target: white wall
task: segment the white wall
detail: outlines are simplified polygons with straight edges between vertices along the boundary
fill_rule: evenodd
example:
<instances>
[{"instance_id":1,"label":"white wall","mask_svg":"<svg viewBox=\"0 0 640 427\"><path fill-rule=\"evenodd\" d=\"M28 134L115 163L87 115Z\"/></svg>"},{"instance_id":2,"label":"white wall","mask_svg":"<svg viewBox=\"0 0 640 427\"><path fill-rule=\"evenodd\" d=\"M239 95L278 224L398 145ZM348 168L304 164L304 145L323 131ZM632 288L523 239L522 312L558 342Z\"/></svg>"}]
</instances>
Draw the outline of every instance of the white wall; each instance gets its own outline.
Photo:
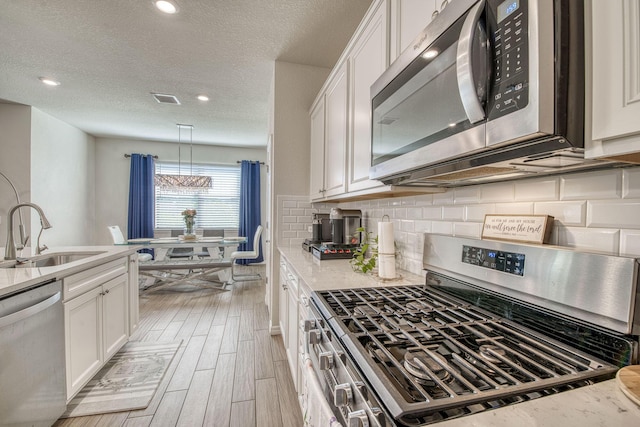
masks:
<instances>
[{"instance_id":1,"label":"white wall","mask_svg":"<svg viewBox=\"0 0 640 427\"><path fill-rule=\"evenodd\" d=\"M125 154L137 153L157 155L160 161L178 161L178 144L174 143L106 138L96 138L96 166L95 170L96 210L95 228L96 232L96 244L111 244L112 240L107 230L108 225L119 225L126 237L127 233L127 221L130 159L124 157ZM238 148L204 145L193 145L193 157L194 163L233 164L240 160L266 160L266 148ZM266 175L265 168L261 167L261 190L262 198L261 203L263 220L265 216L266 202ZM182 165L189 165L189 154L188 145L182 143Z\"/></svg>"},{"instance_id":2,"label":"white wall","mask_svg":"<svg viewBox=\"0 0 640 427\"><path fill-rule=\"evenodd\" d=\"M70 125L44 113L32 107L31 146L31 200L41 207L52 225L52 229L44 230L40 240L48 246L91 245L94 241L95 201L95 138ZM32 225L31 246L35 248L39 228L39 217L35 211L31 210Z\"/></svg>"},{"instance_id":3,"label":"white wall","mask_svg":"<svg viewBox=\"0 0 640 427\"><path fill-rule=\"evenodd\" d=\"M6 175L12 181L16 188L21 202L29 202L31 198L30 151L31 107L14 104L0 104L0 171ZM4 247L6 239L7 213L10 208L16 204L16 198L11 186L4 178L0 176L0 246ZM23 213L24 223L28 226L30 217L24 208ZM16 212L14 221L18 222L18 213Z\"/></svg>"}]
</instances>

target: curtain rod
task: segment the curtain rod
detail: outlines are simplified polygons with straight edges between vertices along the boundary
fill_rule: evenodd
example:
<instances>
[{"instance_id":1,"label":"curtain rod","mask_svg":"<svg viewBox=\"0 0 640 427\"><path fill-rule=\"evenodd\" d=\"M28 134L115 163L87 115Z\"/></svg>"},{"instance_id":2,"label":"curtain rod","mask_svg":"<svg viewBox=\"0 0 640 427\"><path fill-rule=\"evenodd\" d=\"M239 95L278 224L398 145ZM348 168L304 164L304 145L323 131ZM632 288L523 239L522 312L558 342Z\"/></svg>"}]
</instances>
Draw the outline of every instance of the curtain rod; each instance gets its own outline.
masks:
<instances>
[{"instance_id":1,"label":"curtain rod","mask_svg":"<svg viewBox=\"0 0 640 427\"><path fill-rule=\"evenodd\" d=\"M126 158L130 158L132 156L129 154L124 154L125 159ZM152 155L152 157L155 159L157 159L160 158L156 155ZM145 157L148 155L143 155L143 157Z\"/></svg>"},{"instance_id":2,"label":"curtain rod","mask_svg":"<svg viewBox=\"0 0 640 427\"><path fill-rule=\"evenodd\" d=\"M251 162L255 162L260 164L263 165L265 164L265 162L259 161L249 161ZM237 165L238 164L242 163L242 161L236 161Z\"/></svg>"}]
</instances>

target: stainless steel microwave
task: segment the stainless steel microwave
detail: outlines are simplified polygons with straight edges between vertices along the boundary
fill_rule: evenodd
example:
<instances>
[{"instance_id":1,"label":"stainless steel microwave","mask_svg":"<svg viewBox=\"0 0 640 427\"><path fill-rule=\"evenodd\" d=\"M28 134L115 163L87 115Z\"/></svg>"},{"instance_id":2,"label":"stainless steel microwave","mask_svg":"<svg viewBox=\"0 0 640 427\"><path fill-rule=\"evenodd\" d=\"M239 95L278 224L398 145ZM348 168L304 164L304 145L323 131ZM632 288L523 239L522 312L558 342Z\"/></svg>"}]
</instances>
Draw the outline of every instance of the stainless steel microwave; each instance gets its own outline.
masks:
<instances>
[{"instance_id":1,"label":"stainless steel microwave","mask_svg":"<svg viewBox=\"0 0 640 427\"><path fill-rule=\"evenodd\" d=\"M584 2L571 0L452 0L371 87L372 130L370 178L397 185L453 186L600 166L607 162L584 160L585 69L584 56Z\"/></svg>"}]
</instances>

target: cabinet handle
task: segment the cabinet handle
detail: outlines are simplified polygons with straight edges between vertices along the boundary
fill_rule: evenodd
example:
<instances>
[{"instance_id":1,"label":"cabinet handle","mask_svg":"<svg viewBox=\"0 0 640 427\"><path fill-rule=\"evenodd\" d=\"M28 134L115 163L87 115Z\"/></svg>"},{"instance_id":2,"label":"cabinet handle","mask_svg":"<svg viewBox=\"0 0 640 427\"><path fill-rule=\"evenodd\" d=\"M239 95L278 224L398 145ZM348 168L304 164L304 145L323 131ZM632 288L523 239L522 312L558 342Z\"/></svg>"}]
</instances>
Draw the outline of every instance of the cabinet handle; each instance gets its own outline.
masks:
<instances>
[{"instance_id":1,"label":"cabinet handle","mask_svg":"<svg viewBox=\"0 0 640 427\"><path fill-rule=\"evenodd\" d=\"M104 291L104 294L108 294L109 292L108 288L107 290Z\"/></svg>"}]
</instances>

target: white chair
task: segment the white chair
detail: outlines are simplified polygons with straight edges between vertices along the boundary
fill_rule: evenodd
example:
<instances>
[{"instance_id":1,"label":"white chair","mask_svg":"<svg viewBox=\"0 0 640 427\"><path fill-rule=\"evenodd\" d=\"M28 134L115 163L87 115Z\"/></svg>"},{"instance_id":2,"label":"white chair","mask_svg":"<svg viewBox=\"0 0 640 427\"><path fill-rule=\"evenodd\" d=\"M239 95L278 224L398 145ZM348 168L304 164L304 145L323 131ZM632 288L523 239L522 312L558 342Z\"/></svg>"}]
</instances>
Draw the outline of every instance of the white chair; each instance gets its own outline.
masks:
<instances>
[{"instance_id":1,"label":"white chair","mask_svg":"<svg viewBox=\"0 0 640 427\"><path fill-rule=\"evenodd\" d=\"M115 225L116 226L108 226L109 231L111 235L114 244L126 244L127 242L124 237L119 226ZM138 259L140 262L149 261L152 259L152 255L147 253L138 253Z\"/></svg>"},{"instance_id":2,"label":"white chair","mask_svg":"<svg viewBox=\"0 0 640 427\"><path fill-rule=\"evenodd\" d=\"M236 260L241 259L256 259L260 254L260 240L263 227L258 224L253 240L253 250L249 251L233 251L230 258L231 260L231 278L232 282L238 281L261 280L261 275L256 273L250 274L236 274L235 269Z\"/></svg>"}]
</instances>

